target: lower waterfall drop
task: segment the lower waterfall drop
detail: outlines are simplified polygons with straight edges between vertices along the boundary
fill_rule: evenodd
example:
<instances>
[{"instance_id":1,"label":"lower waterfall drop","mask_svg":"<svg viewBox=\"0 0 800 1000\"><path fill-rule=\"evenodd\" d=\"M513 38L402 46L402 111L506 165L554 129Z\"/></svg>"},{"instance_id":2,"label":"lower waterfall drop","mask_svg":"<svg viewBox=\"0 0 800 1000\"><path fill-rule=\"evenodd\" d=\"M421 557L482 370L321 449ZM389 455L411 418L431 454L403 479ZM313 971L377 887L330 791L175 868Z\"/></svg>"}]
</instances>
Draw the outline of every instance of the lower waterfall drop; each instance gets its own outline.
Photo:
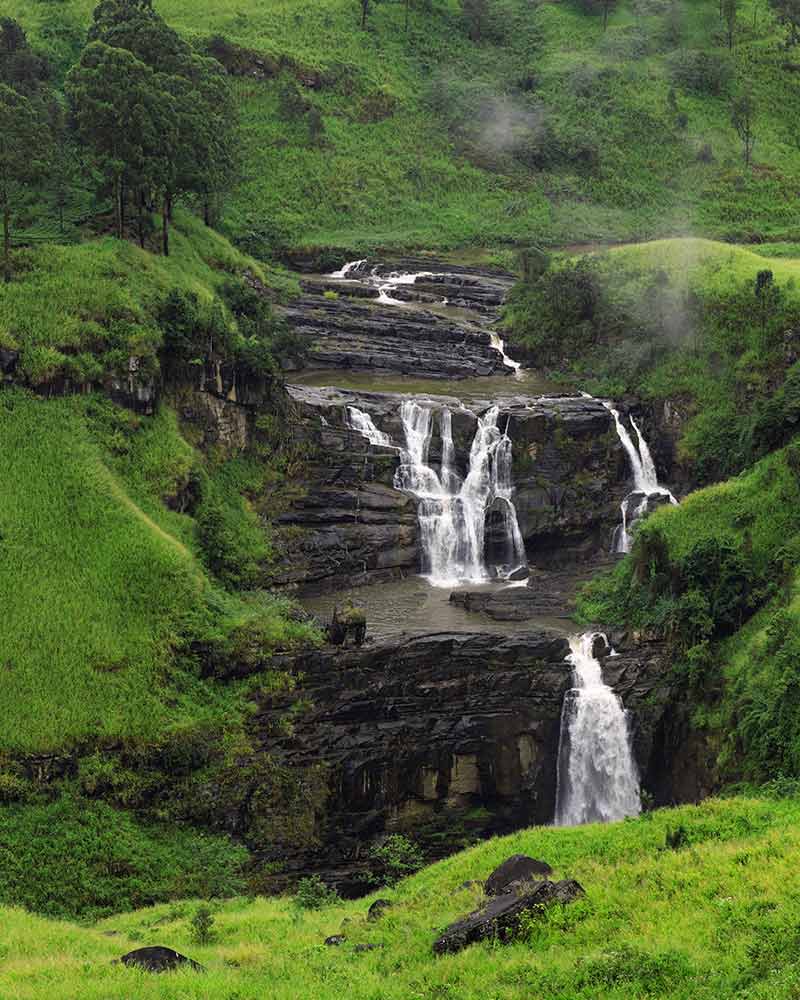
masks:
<instances>
[{"instance_id":1,"label":"lower waterfall drop","mask_svg":"<svg viewBox=\"0 0 800 1000\"><path fill-rule=\"evenodd\" d=\"M512 497L512 447L510 438L498 428L499 407L493 405L478 421L470 452L468 472L463 481L455 470L451 412L445 407L438 412L442 454L439 474L429 464L429 452L433 429L433 409L414 400L405 400L400 408L406 443L394 481L395 487L417 497L423 565L422 572L434 586L449 587L465 582L480 583L491 579L485 556L487 514L495 513L496 533L502 536L499 546L500 557L493 560L494 577L506 578L528 563Z\"/></svg>"},{"instance_id":2,"label":"lower waterfall drop","mask_svg":"<svg viewBox=\"0 0 800 1000\"><path fill-rule=\"evenodd\" d=\"M356 431L366 438L369 443L380 446L393 447L393 443L390 436L379 430L375 425L370 415L354 406L348 405L346 409L349 427Z\"/></svg>"},{"instance_id":3,"label":"lower waterfall drop","mask_svg":"<svg viewBox=\"0 0 800 1000\"><path fill-rule=\"evenodd\" d=\"M594 643L600 637L596 632L570 638L571 652L567 659L572 664L575 686L565 696L562 712L560 741L558 756L555 826L571 826L594 822L608 822L640 814L641 808L639 776L631 750L626 713L619 698L603 681L601 664L593 652Z\"/></svg>"}]
</instances>

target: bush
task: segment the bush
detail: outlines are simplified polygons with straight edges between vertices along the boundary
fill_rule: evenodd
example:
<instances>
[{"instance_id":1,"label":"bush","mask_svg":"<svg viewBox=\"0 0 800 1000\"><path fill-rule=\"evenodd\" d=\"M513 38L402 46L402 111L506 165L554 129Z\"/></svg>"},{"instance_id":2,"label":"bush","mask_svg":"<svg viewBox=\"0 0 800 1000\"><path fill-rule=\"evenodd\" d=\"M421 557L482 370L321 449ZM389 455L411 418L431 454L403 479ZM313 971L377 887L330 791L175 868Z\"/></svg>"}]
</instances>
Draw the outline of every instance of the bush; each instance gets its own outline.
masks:
<instances>
[{"instance_id":1,"label":"bush","mask_svg":"<svg viewBox=\"0 0 800 1000\"><path fill-rule=\"evenodd\" d=\"M421 869L424 864L424 857L420 848L403 835L394 833L381 844L371 848L369 854L370 859L376 867L370 871L369 880L373 885L392 886L402 879Z\"/></svg>"},{"instance_id":2,"label":"bush","mask_svg":"<svg viewBox=\"0 0 800 1000\"><path fill-rule=\"evenodd\" d=\"M210 908L207 904L201 904L195 912L191 920L191 937L194 942L200 945L208 945L213 941L216 935L213 926L215 922L214 916Z\"/></svg>"},{"instance_id":3,"label":"bush","mask_svg":"<svg viewBox=\"0 0 800 1000\"><path fill-rule=\"evenodd\" d=\"M669 59L669 69L673 82L685 89L701 94L720 96L728 93L734 76L734 69L729 56L700 50L681 50Z\"/></svg>"},{"instance_id":4,"label":"bush","mask_svg":"<svg viewBox=\"0 0 800 1000\"><path fill-rule=\"evenodd\" d=\"M317 910L334 905L339 901L339 896L335 889L328 887L318 875L314 875L303 878L299 881L292 901L295 908L299 910Z\"/></svg>"}]
</instances>

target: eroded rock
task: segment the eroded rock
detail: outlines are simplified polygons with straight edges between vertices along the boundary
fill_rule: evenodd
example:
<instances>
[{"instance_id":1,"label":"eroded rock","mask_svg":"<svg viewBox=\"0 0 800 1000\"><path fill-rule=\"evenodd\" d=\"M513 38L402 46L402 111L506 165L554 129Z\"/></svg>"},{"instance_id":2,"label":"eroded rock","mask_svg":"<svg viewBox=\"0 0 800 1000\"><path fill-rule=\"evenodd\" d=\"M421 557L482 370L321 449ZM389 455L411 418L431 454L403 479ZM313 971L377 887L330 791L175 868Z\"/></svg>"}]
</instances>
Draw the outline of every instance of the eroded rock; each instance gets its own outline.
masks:
<instances>
[{"instance_id":1,"label":"eroded rock","mask_svg":"<svg viewBox=\"0 0 800 1000\"><path fill-rule=\"evenodd\" d=\"M545 862L534 859L525 855L518 854L510 857L492 872L485 883L485 893L490 896L496 896L506 891L515 882L524 883L546 878L552 874L552 868Z\"/></svg>"},{"instance_id":2,"label":"eroded rock","mask_svg":"<svg viewBox=\"0 0 800 1000\"><path fill-rule=\"evenodd\" d=\"M473 943L488 939L511 940L518 932L523 916L532 914L554 904L568 904L585 895L584 890L576 880L567 879L559 882L543 881L537 883L525 892L511 892L496 897L484 906L449 926L433 945L434 954L441 954L458 952Z\"/></svg>"}]
</instances>

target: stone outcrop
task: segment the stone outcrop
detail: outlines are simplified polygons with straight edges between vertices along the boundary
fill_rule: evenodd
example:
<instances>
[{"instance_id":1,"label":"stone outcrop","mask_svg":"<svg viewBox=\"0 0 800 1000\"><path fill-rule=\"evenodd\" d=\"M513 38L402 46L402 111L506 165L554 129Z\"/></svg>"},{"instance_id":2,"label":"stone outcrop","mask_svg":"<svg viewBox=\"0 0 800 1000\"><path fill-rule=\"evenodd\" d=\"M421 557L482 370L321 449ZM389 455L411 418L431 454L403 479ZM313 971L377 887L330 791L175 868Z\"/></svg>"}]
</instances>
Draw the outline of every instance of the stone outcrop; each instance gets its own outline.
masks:
<instances>
[{"instance_id":1,"label":"stone outcrop","mask_svg":"<svg viewBox=\"0 0 800 1000\"><path fill-rule=\"evenodd\" d=\"M260 860L283 863L282 871L267 882L277 890L314 871L347 895L363 892L363 877L370 867L369 848L391 833L404 832L413 837L431 859L451 853L472 839L508 832L529 825L553 821L561 712L564 696L572 682L567 639L555 633L522 630L511 636L490 633L417 635L340 651L329 647L297 657L292 667L303 679L293 694L262 703L256 725L264 735L263 752L301 773L314 765L325 768L327 796L316 821L314 836L305 848L275 840ZM673 788L668 749L659 742L670 693L662 648L623 647L622 655L605 660L607 677L623 697L632 718L635 751L641 773L658 784L660 801L671 801ZM279 721L298 699L308 710L293 714L292 732L281 735Z\"/></svg>"},{"instance_id":2,"label":"stone outcrop","mask_svg":"<svg viewBox=\"0 0 800 1000\"><path fill-rule=\"evenodd\" d=\"M539 880L552 874L552 869L549 864L520 854L516 854L510 857L493 871L486 880L484 888L487 896L496 896L506 891L515 883L531 882Z\"/></svg>"},{"instance_id":3,"label":"stone outcrop","mask_svg":"<svg viewBox=\"0 0 800 1000\"><path fill-rule=\"evenodd\" d=\"M407 309L365 302L361 291L358 300L342 293L335 299L306 292L280 311L292 330L310 342L305 361L308 367L397 373L418 377L454 379L512 373L503 363L500 353L492 347L490 332L472 323L458 323L425 310Z\"/></svg>"},{"instance_id":4,"label":"stone outcrop","mask_svg":"<svg viewBox=\"0 0 800 1000\"><path fill-rule=\"evenodd\" d=\"M126 966L138 968L148 972L159 973L171 971L183 967L188 967L197 972L206 972L205 968L198 963L177 952L170 948L162 946L147 946L132 951L122 956L118 961Z\"/></svg>"},{"instance_id":5,"label":"stone outcrop","mask_svg":"<svg viewBox=\"0 0 800 1000\"><path fill-rule=\"evenodd\" d=\"M546 908L555 904L568 904L585 895L584 890L576 880L567 879L555 883L547 880L534 883L529 887L523 887L490 900L486 905L450 925L433 944L433 952L438 955L457 952L478 941L490 939L505 941L513 939L519 930L524 918L540 913Z\"/></svg>"}]
</instances>

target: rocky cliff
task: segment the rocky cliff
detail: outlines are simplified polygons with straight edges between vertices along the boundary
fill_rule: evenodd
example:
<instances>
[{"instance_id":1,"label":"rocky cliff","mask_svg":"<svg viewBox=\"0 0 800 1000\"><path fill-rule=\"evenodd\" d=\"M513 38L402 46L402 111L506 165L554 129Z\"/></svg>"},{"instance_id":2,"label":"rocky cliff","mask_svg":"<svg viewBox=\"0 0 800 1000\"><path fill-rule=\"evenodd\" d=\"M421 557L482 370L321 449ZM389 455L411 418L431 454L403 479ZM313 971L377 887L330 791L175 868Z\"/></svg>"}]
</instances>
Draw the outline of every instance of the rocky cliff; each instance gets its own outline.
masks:
<instances>
[{"instance_id":1,"label":"rocky cliff","mask_svg":"<svg viewBox=\"0 0 800 1000\"><path fill-rule=\"evenodd\" d=\"M369 868L369 848L393 832L407 832L431 858L448 854L474 839L538 823L553 821L562 702L571 681L567 639L556 633L523 630L512 636L491 633L417 635L340 652L329 648L304 655L293 664L303 679L293 695L263 703L257 723L265 735L262 750L300 772L323 765L327 792L316 816L313 843L303 847L276 841L260 860L281 863L280 871L269 882L276 889L304 873L317 872L348 894L364 888L358 874ZM618 636L621 655L604 659L605 679L617 689L630 712L636 759L646 787L659 803L697 797L701 789L690 787L689 768L676 775L668 742L671 692L661 646L635 645ZM307 709L293 716L291 733L276 738L277 721L298 699Z\"/></svg>"}]
</instances>

